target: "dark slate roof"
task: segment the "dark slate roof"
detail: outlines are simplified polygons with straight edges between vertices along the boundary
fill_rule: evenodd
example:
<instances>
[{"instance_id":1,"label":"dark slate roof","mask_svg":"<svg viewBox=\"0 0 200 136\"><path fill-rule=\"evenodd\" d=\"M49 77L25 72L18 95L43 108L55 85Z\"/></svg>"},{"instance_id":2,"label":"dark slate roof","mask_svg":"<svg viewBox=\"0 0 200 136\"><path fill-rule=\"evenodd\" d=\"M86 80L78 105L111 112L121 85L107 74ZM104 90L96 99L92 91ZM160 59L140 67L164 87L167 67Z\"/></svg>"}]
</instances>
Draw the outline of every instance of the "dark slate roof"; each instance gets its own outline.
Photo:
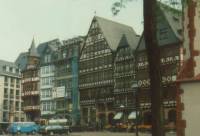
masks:
<instances>
[{"instance_id":1,"label":"dark slate roof","mask_svg":"<svg viewBox=\"0 0 200 136\"><path fill-rule=\"evenodd\" d=\"M59 42L60 42L59 39L55 39L47 42L41 43L40 43L37 48L37 50L40 56L42 56L42 55L44 51L47 47L48 46L52 49L50 50L56 51L59 45L60 44L54 44L52 43Z\"/></svg>"},{"instance_id":2,"label":"dark slate roof","mask_svg":"<svg viewBox=\"0 0 200 136\"><path fill-rule=\"evenodd\" d=\"M181 33L182 29L182 23L181 16L179 13L179 11L175 12L174 11L176 10L172 10L165 5L160 3L158 4L157 15L157 33L157 37L159 46L163 46L168 45L173 43L177 43L181 41L182 41ZM142 35L138 45L138 49L136 50L144 50L145 48L145 43L143 33Z\"/></svg>"},{"instance_id":3,"label":"dark slate roof","mask_svg":"<svg viewBox=\"0 0 200 136\"><path fill-rule=\"evenodd\" d=\"M28 52L22 52L18 57L15 62L16 65L20 67L19 68L22 70L25 70L28 60ZM48 45L52 50L56 50L57 46L56 48L53 44L48 44L56 41L60 41L57 39L55 39L53 40L39 44L37 48L36 49L39 56L41 56L43 52L46 48Z\"/></svg>"},{"instance_id":4,"label":"dark slate roof","mask_svg":"<svg viewBox=\"0 0 200 136\"><path fill-rule=\"evenodd\" d=\"M33 38L30 49L29 50L29 56L35 57L39 57L39 55L35 46L35 42Z\"/></svg>"},{"instance_id":5,"label":"dark slate roof","mask_svg":"<svg viewBox=\"0 0 200 136\"><path fill-rule=\"evenodd\" d=\"M181 13L175 13L169 9L168 9L162 5L160 7L163 12L164 15L170 26L176 37L177 38L180 40L182 40L182 37L180 33L178 32L183 29L182 24L182 20Z\"/></svg>"},{"instance_id":6,"label":"dark slate roof","mask_svg":"<svg viewBox=\"0 0 200 136\"><path fill-rule=\"evenodd\" d=\"M125 34L123 34L121 40L120 40L118 48L122 48L121 47L123 48L125 46L130 46L128 42Z\"/></svg>"},{"instance_id":7,"label":"dark slate roof","mask_svg":"<svg viewBox=\"0 0 200 136\"><path fill-rule=\"evenodd\" d=\"M44 43L42 43L38 45L37 50L40 56L42 55L42 53L48 45L48 43L46 42Z\"/></svg>"},{"instance_id":8,"label":"dark slate roof","mask_svg":"<svg viewBox=\"0 0 200 136\"><path fill-rule=\"evenodd\" d=\"M24 70L26 67L28 59L28 52L24 52L20 53L20 54L16 60L15 59L15 64L22 70Z\"/></svg>"},{"instance_id":9,"label":"dark slate roof","mask_svg":"<svg viewBox=\"0 0 200 136\"><path fill-rule=\"evenodd\" d=\"M136 48L138 39L136 34L132 27L109 20L101 17L95 16L94 19L96 19L104 36L108 43L110 47L113 51L117 51L116 50L119 45L121 39L123 35L125 35L128 43L130 46Z\"/></svg>"}]
</instances>

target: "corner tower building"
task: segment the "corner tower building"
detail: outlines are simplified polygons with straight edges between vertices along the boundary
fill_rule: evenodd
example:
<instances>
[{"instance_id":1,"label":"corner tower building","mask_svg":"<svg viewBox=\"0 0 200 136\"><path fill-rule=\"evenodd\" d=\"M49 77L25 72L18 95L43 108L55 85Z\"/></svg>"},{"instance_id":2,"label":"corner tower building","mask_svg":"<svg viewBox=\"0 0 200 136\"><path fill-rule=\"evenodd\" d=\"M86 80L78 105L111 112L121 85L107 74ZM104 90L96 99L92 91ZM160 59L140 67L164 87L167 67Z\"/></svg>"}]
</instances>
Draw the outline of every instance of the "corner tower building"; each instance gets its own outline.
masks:
<instances>
[{"instance_id":1,"label":"corner tower building","mask_svg":"<svg viewBox=\"0 0 200 136\"><path fill-rule=\"evenodd\" d=\"M22 72L22 99L24 103L23 107L23 111L24 111L26 115L27 121L34 121L40 118L40 106L39 87L39 71L38 67L39 63L39 55L35 47L35 43L33 38L33 40L31 46L28 53L28 61L26 67Z\"/></svg>"}]
</instances>

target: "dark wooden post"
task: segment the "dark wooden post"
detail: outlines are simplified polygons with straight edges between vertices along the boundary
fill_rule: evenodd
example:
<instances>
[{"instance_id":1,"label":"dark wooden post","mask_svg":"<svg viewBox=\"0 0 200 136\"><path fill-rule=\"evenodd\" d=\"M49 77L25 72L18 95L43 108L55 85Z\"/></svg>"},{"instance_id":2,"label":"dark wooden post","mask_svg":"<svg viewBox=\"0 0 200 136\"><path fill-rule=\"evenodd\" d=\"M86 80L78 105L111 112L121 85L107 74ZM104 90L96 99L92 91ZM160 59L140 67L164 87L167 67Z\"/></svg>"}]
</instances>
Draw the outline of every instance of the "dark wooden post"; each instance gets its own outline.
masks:
<instances>
[{"instance_id":1,"label":"dark wooden post","mask_svg":"<svg viewBox=\"0 0 200 136\"><path fill-rule=\"evenodd\" d=\"M156 31L156 12L157 0L144 0L143 4L144 8L144 33L145 41L147 52L148 59L149 65L149 72L150 80L151 86L150 84L151 98L152 118L152 136L165 136L164 131L163 112L163 96L161 80L160 58L160 52L157 40Z\"/></svg>"}]
</instances>

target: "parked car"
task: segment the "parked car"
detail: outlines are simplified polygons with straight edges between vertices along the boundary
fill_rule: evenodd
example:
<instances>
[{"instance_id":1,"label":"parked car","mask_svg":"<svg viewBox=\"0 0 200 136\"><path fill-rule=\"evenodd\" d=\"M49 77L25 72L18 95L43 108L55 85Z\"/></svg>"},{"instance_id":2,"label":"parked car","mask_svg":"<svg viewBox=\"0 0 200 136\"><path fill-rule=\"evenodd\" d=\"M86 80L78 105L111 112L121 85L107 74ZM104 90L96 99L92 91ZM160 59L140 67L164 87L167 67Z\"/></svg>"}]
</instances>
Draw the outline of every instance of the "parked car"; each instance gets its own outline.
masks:
<instances>
[{"instance_id":1,"label":"parked car","mask_svg":"<svg viewBox=\"0 0 200 136\"><path fill-rule=\"evenodd\" d=\"M40 128L39 133L44 135L49 134L47 135L61 134L67 134L68 135L70 131L70 130L69 126L55 125L46 125L41 127Z\"/></svg>"},{"instance_id":2,"label":"parked car","mask_svg":"<svg viewBox=\"0 0 200 136\"><path fill-rule=\"evenodd\" d=\"M8 133L15 134L27 133L30 134L30 133L34 134L38 133L39 129L39 125L38 125L34 122L15 122L11 124L10 124L8 128Z\"/></svg>"}]
</instances>

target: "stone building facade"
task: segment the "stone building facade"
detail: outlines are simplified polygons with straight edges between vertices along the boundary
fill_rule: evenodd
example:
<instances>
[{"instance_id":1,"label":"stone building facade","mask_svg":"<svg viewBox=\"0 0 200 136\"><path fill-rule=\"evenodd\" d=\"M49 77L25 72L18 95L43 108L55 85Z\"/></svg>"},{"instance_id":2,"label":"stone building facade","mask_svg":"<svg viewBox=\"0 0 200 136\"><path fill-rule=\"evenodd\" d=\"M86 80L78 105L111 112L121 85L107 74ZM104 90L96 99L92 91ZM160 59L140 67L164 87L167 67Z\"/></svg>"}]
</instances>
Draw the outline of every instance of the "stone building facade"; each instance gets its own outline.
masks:
<instances>
[{"instance_id":1,"label":"stone building facade","mask_svg":"<svg viewBox=\"0 0 200 136\"><path fill-rule=\"evenodd\" d=\"M183 55L183 62L181 68L181 69L178 75L177 86L177 136L194 136L198 134L199 132L199 126L198 128L200 118L199 115L200 110L199 105L200 101L199 99L200 91L199 93L200 83L200 44L199 46L200 40L200 6L200 1L196 0L191 0L186 3L186 4L183 11L184 15L183 21L184 27L183 25L184 29L183 36L184 34L183 49L182 51Z\"/></svg>"},{"instance_id":2,"label":"stone building facade","mask_svg":"<svg viewBox=\"0 0 200 136\"><path fill-rule=\"evenodd\" d=\"M61 45L60 41L58 39L54 39L56 40L52 40L44 43L41 43L38 47L45 46L43 50L41 51L40 56L40 102L41 114L41 118L46 119L48 119L54 116L55 116L56 112L55 113L56 107L56 103L53 96L55 75L55 66L54 64L56 53L58 49Z\"/></svg>"},{"instance_id":3,"label":"stone building facade","mask_svg":"<svg viewBox=\"0 0 200 136\"><path fill-rule=\"evenodd\" d=\"M59 47L56 53L55 62L54 60L55 70L54 91L54 100L56 104L56 108L55 111L57 115L71 119L72 119L72 123L77 124L80 120L79 105L79 101L78 80L78 60L80 52L84 39L84 37L79 36L81 37L77 37L63 41L63 45Z\"/></svg>"},{"instance_id":4,"label":"stone building facade","mask_svg":"<svg viewBox=\"0 0 200 136\"><path fill-rule=\"evenodd\" d=\"M22 111L21 89L21 76L19 68L14 63L2 60L0 60L0 93L1 91L0 100L1 109L0 114L0 124L2 128L5 128L9 125L7 124L15 121L23 121L24 119L24 115Z\"/></svg>"}]
</instances>

